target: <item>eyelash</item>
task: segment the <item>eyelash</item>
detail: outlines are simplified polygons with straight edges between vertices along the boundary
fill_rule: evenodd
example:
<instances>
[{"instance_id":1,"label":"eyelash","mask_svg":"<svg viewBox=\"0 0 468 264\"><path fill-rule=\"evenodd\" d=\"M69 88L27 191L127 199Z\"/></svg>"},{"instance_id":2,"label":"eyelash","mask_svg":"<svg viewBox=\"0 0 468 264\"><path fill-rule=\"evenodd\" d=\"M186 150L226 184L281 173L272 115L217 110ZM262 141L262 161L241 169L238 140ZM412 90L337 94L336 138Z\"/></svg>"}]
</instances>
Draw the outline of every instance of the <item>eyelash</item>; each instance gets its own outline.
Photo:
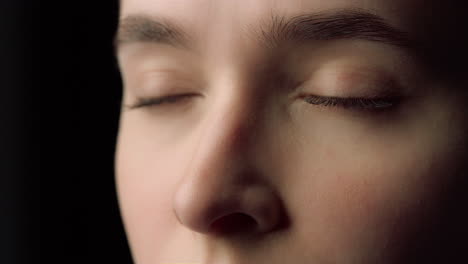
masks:
<instances>
[{"instance_id":1,"label":"eyelash","mask_svg":"<svg viewBox=\"0 0 468 264\"><path fill-rule=\"evenodd\" d=\"M340 107L346 109L364 110L368 110L375 111L388 109L393 107L401 101L401 97L375 97L371 98L357 97L334 97L324 96L310 95L311 94L299 96L309 104L328 107Z\"/></svg>"},{"instance_id":2,"label":"eyelash","mask_svg":"<svg viewBox=\"0 0 468 264\"><path fill-rule=\"evenodd\" d=\"M144 108L142 107L158 106L166 104L173 104L178 102L181 100L191 96L195 96L195 94L174 94L176 95L171 95L167 96L150 98L138 98L134 104L126 107L129 109Z\"/></svg>"},{"instance_id":3,"label":"eyelash","mask_svg":"<svg viewBox=\"0 0 468 264\"><path fill-rule=\"evenodd\" d=\"M398 102L399 104L401 98L397 97L377 97L373 98L353 97L338 97L320 96L308 94L306 95L302 95L299 97L305 101L305 102L313 105L329 107L340 107L346 109L369 110L382 110L394 107ZM182 100L197 94L177 94L167 96L152 98L138 98L135 104L128 106L128 109L134 109L153 106L159 106L167 104L174 104Z\"/></svg>"}]
</instances>

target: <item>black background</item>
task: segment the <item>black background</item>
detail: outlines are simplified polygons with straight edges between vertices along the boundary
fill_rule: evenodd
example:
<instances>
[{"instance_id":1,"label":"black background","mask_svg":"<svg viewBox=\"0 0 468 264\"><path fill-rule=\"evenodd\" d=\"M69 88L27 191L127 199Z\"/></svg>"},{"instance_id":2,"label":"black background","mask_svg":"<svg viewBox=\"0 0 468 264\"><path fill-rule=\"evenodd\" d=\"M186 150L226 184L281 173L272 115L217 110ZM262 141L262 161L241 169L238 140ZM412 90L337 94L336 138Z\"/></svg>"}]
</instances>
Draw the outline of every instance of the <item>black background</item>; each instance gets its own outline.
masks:
<instances>
[{"instance_id":1,"label":"black background","mask_svg":"<svg viewBox=\"0 0 468 264\"><path fill-rule=\"evenodd\" d=\"M40 206L42 202L39 191L40 179L39 131L35 128L39 127L40 112L34 103L38 98L37 90L33 95L33 88L35 81L32 76L33 68L32 61L35 54L31 42L35 37L33 28L33 10L38 9L37 4L30 1L13 1L1 0L0 5L0 263L10 264L21 263L38 263L41 245L39 224Z\"/></svg>"},{"instance_id":2,"label":"black background","mask_svg":"<svg viewBox=\"0 0 468 264\"><path fill-rule=\"evenodd\" d=\"M114 55L112 42L117 25L118 13L118 1L101 0L97 1L54 1L0 0L0 207L0 264L33 263L132 263L118 208L114 179L114 155L121 96L121 81Z\"/></svg>"},{"instance_id":3,"label":"black background","mask_svg":"<svg viewBox=\"0 0 468 264\"><path fill-rule=\"evenodd\" d=\"M114 53L113 40L118 22L118 1L100 0L98 1L81 1L72 6L65 2L59 12L63 13L67 22L57 28L56 33L61 31L65 32L63 41L59 40L56 44L59 61L58 65L65 71L58 90L63 96L63 101L58 103L75 111L76 120L61 116L64 126L62 131L70 131L70 136L57 130L57 138L61 140L65 147L64 153L71 153L57 159L64 162L59 167L63 174L58 176L56 182L50 186L60 186L59 195L56 200L58 209L62 207L64 213L55 219L58 227L63 229L58 236L57 243L65 254L64 262L83 263L132 263L118 208L114 179L114 156L122 89L121 81ZM67 197L61 202L60 196ZM53 113L60 110L51 109ZM58 151L57 156L62 155Z\"/></svg>"}]
</instances>

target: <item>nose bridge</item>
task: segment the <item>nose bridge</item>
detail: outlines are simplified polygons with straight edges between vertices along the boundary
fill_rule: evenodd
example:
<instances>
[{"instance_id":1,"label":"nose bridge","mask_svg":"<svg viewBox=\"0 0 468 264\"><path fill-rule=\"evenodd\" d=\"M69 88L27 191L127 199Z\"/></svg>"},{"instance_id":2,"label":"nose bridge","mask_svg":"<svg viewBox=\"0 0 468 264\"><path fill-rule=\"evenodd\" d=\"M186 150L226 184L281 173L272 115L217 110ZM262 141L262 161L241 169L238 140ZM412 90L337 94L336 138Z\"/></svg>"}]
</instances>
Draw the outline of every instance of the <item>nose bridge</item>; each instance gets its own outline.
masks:
<instances>
[{"instance_id":1,"label":"nose bridge","mask_svg":"<svg viewBox=\"0 0 468 264\"><path fill-rule=\"evenodd\" d=\"M244 157L249 147L253 147L252 141L257 135L259 123L259 105L256 105L255 92L255 88L249 80L249 74L243 71L234 69L216 72L219 77L215 81L213 85L218 89L212 89L213 93L207 104L206 117L202 122L197 151L197 155L201 162L205 158L209 161L226 158L232 162L242 157Z\"/></svg>"},{"instance_id":2,"label":"nose bridge","mask_svg":"<svg viewBox=\"0 0 468 264\"><path fill-rule=\"evenodd\" d=\"M194 152L185 177L188 177L187 181L198 181L204 185L213 185L213 189L217 185L221 186L228 185L232 187L246 181L244 169L245 171L248 161L248 153L250 148L254 147L252 141L257 131L255 127L256 114L251 105L252 97L245 91L244 87L235 84L235 80L232 79L224 81L230 85L225 85L218 94L213 96L212 106L206 111L210 112L202 122L200 133L198 136L197 146Z\"/></svg>"},{"instance_id":3,"label":"nose bridge","mask_svg":"<svg viewBox=\"0 0 468 264\"><path fill-rule=\"evenodd\" d=\"M233 109L226 104L221 106L215 111L214 115L206 119L199 137L199 141L188 166L182 184L187 188L191 188L196 194L198 200L207 199L205 200L215 199L211 195L218 196L218 201L222 195L211 190L223 190L224 194L237 188L247 181L245 168L248 161L246 144L248 140L248 132L243 131L249 129L243 116L242 109Z\"/></svg>"},{"instance_id":4,"label":"nose bridge","mask_svg":"<svg viewBox=\"0 0 468 264\"><path fill-rule=\"evenodd\" d=\"M256 136L258 122L253 97L245 88L236 86L231 81L231 87L224 89L212 99L212 106L206 111L210 112L203 121L199 136L199 141L190 162L174 196L174 211L180 223L198 232L209 233L215 221L227 215L238 213L247 215L255 221L259 229L265 230L272 226L278 212L277 201L269 186L261 183L249 153L252 148L256 147L253 141Z\"/></svg>"},{"instance_id":5,"label":"nose bridge","mask_svg":"<svg viewBox=\"0 0 468 264\"><path fill-rule=\"evenodd\" d=\"M212 110L212 116L208 117L205 121L204 127L200 136L201 144L199 145L203 154L204 151L206 155L214 155L214 158L221 158L230 155L230 159L235 157L238 152L242 152L242 149L250 145L249 143L252 139L256 130L254 129L256 114L250 105L251 98L240 91L235 91L231 92L226 92L220 99Z\"/></svg>"}]
</instances>

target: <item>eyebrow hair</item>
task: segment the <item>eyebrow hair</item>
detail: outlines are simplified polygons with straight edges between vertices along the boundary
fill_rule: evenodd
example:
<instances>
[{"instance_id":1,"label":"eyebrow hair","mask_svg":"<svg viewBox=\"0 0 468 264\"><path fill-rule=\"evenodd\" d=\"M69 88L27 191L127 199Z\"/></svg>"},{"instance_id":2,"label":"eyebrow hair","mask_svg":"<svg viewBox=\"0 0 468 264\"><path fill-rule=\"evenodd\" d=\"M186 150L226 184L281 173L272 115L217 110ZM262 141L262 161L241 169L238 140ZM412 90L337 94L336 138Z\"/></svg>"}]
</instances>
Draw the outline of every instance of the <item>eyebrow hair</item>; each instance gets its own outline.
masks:
<instances>
[{"instance_id":1,"label":"eyebrow hair","mask_svg":"<svg viewBox=\"0 0 468 264\"><path fill-rule=\"evenodd\" d=\"M285 41L293 41L300 42L318 40L353 39L359 39L384 43L396 46L409 48L415 44L409 37L408 33L397 29L389 24L381 17L364 10L355 8L357 9L342 9L330 10L309 14L298 15L291 18L272 14L267 22L261 27L259 31L252 27L251 33L260 37L260 40L269 47L276 46Z\"/></svg>"},{"instance_id":2,"label":"eyebrow hair","mask_svg":"<svg viewBox=\"0 0 468 264\"><path fill-rule=\"evenodd\" d=\"M164 19L151 18L149 15L139 14L127 16L120 20L116 36L114 40L114 45L117 49L121 45L126 43L141 42L149 42L165 44L178 47L188 47L188 35L176 25Z\"/></svg>"},{"instance_id":3,"label":"eyebrow hair","mask_svg":"<svg viewBox=\"0 0 468 264\"><path fill-rule=\"evenodd\" d=\"M318 40L353 39L358 39L379 42L405 48L413 47L414 43L409 37L407 33L397 29L386 23L384 19L363 9L347 9L331 10L289 17L272 14L268 20L260 23L260 27L256 25L249 25L247 33L268 47L275 47L286 41L304 42ZM179 26L166 20L153 18L147 15L136 14L127 16L120 20L118 29L114 43L116 48L125 43L140 42L151 42L186 48L190 47L190 38L188 33L183 31Z\"/></svg>"}]
</instances>

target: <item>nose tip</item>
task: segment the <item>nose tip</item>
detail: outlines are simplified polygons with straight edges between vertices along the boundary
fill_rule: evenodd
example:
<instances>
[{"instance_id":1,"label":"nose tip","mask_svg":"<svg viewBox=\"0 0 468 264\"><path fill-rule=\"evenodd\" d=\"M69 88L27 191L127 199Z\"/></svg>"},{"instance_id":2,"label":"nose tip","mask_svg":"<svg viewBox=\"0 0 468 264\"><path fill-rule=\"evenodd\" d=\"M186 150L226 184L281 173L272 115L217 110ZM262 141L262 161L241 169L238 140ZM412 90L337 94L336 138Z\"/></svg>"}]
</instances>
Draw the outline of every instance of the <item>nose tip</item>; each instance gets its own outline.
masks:
<instances>
[{"instance_id":1,"label":"nose tip","mask_svg":"<svg viewBox=\"0 0 468 264\"><path fill-rule=\"evenodd\" d=\"M202 193L186 187L178 191L174 200L174 213L181 224L190 229L199 233L224 235L245 233L254 234L266 233L271 231L280 226L282 216L281 203L278 197L272 190L265 186L243 186L239 188L229 188L222 190L215 190L213 189L209 192Z\"/></svg>"}]
</instances>

